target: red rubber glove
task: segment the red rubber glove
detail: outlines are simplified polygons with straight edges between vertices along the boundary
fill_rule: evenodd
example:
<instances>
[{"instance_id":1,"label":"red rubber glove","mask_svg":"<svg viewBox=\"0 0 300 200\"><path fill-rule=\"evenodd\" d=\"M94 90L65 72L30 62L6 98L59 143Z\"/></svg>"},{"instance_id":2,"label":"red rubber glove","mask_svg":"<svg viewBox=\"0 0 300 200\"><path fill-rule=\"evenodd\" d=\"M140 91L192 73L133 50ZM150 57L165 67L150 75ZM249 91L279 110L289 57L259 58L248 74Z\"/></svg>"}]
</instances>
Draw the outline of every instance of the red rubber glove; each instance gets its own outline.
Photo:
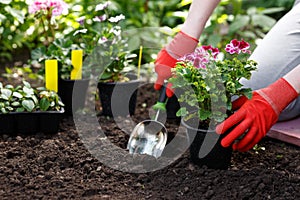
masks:
<instances>
[{"instance_id":1,"label":"red rubber glove","mask_svg":"<svg viewBox=\"0 0 300 200\"><path fill-rule=\"evenodd\" d=\"M286 106L299 96L296 91L284 78L279 79L279 80L267 87L253 92L253 96L252 99L247 99L246 97L242 97L233 103L233 109L239 109L239 110L223 122L216 127L216 132L221 135L231 128L234 128L228 135L223 138L221 142L222 146L227 147L231 145L234 150L247 151L260 141L277 121L279 115ZM235 141L238 139L240 141Z\"/></svg>"},{"instance_id":2,"label":"red rubber glove","mask_svg":"<svg viewBox=\"0 0 300 200\"><path fill-rule=\"evenodd\" d=\"M164 83L164 81L171 77L172 76L171 69L176 66L177 59L178 59L188 53L190 53L194 51L197 46L199 41L196 39L180 31L169 44L160 51L155 62L155 71L157 74L157 79L154 85L155 90L160 90L160 89ZM171 83L168 83L166 87L167 87L166 93L168 97L174 96L173 95L174 91L173 91Z\"/></svg>"}]
</instances>

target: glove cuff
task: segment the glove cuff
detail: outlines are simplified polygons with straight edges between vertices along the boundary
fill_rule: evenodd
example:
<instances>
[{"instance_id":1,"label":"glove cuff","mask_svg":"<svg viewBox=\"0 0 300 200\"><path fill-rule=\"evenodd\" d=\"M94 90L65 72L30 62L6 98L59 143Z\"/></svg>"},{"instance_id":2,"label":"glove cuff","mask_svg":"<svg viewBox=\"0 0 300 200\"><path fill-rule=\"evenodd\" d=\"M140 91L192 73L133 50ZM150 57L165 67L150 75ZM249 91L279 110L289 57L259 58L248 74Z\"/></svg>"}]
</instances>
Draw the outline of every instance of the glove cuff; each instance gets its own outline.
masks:
<instances>
[{"instance_id":1,"label":"glove cuff","mask_svg":"<svg viewBox=\"0 0 300 200\"><path fill-rule=\"evenodd\" d=\"M195 49L197 46L199 42L197 39L192 37L181 31L179 32L178 32L174 38L166 47L166 49L170 55L174 58L178 59L185 55L185 54L192 53Z\"/></svg>"},{"instance_id":2,"label":"glove cuff","mask_svg":"<svg viewBox=\"0 0 300 200\"><path fill-rule=\"evenodd\" d=\"M158 65L162 66L171 67L171 68L175 67L176 64L178 60L171 56L165 48L164 48L158 53L157 58L157 60L155 62L156 67Z\"/></svg>"},{"instance_id":3,"label":"glove cuff","mask_svg":"<svg viewBox=\"0 0 300 200\"><path fill-rule=\"evenodd\" d=\"M298 95L296 91L284 78L280 78L280 79L269 86L263 89L257 90L256 92L266 100L272 107L275 112L278 116L284 108L292 102L292 101L298 97Z\"/></svg>"}]
</instances>

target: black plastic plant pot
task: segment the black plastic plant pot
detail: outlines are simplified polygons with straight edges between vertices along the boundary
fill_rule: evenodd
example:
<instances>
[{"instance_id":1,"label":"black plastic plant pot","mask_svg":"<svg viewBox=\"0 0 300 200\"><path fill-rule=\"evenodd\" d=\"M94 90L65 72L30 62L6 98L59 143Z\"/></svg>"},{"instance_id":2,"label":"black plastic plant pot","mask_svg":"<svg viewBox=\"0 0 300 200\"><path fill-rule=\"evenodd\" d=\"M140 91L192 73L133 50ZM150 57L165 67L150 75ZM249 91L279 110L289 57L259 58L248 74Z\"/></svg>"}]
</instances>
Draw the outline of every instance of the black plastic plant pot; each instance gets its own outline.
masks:
<instances>
[{"instance_id":1,"label":"black plastic plant pot","mask_svg":"<svg viewBox=\"0 0 300 200\"><path fill-rule=\"evenodd\" d=\"M86 95L89 84L89 79L73 80L63 79L59 79L58 82L58 94L65 105L65 114L68 115L73 115L73 111L84 108ZM76 91L73 93L75 84Z\"/></svg>"},{"instance_id":2,"label":"black plastic plant pot","mask_svg":"<svg viewBox=\"0 0 300 200\"><path fill-rule=\"evenodd\" d=\"M228 169L231 163L232 151L232 147L224 148L221 144L221 140L227 135L225 134L219 135L213 130L204 129L200 128L201 124L193 119L185 121L182 118L182 124L186 127L189 140L190 140L190 158L193 163L199 166L206 166L211 169Z\"/></svg>"},{"instance_id":3,"label":"black plastic plant pot","mask_svg":"<svg viewBox=\"0 0 300 200\"><path fill-rule=\"evenodd\" d=\"M61 120L64 113L64 109L59 110L61 111L47 111L25 112L14 112L6 114L0 114L0 119L1 123L0 132L2 134L33 134L41 132L50 134L57 133L59 129L59 125Z\"/></svg>"},{"instance_id":4,"label":"black plastic plant pot","mask_svg":"<svg viewBox=\"0 0 300 200\"><path fill-rule=\"evenodd\" d=\"M0 133L11 134L15 132L15 115L13 114L0 114L0 120L1 124L0 129Z\"/></svg>"},{"instance_id":5,"label":"black plastic plant pot","mask_svg":"<svg viewBox=\"0 0 300 200\"><path fill-rule=\"evenodd\" d=\"M167 116L168 119L180 119L180 117L177 117L176 114L179 109L180 109L180 105L176 96L177 95L174 95L170 98L169 98L166 104Z\"/></svg>"},{"instance_id":6,"label":"black plastic plant pot","mask_svg":"<svg viewBox=\"0 0 300 200\"><path fill-rule=\"evenodd\" d=\"M140 81L136 79L132 79L135 77L131 77L131 80L127 82L98 82L98 88L100 101L102 109L102 115L107 116L113 117L114 116L122 116L124 117L130 115L134 115L136 107L138 88Z\"/></svg>"}]
</instances>

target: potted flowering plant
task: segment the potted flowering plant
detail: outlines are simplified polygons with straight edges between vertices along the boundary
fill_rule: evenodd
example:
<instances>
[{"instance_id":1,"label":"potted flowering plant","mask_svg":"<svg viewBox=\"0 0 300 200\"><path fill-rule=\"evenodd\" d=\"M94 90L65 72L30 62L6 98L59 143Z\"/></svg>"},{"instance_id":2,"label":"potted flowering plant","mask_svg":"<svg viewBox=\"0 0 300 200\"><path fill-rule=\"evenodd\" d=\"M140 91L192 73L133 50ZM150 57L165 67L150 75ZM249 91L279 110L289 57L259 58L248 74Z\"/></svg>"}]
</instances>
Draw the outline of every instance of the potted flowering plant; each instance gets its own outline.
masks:
<instances>
[{"instance_id":1,"label":"potted flowering plant","mask_svg":"<svg viewBox=\"0 0 300 200\"><path fill-rule=\"evenodd\" d=\"M41 87L39 88L32 88L28 82L24 81L22 85L15 86L9 85L3 85L0 81L0 117L2 124L0 129L0 133L33 133L40 132L53 133L57 132L61 116L64 112L64 105L61 100L57 93L54 92Z\"/></svg>"},{"instance_id":2,"label":"potted flowering plant","mask_svg":"<svg viewBox=\"0 0 300 200\"><path fill-rule=\"evenodd\" d=\"M84 63L88 65L87 70L93 70L93 73L100 74L99 81L104 82L126 81L126 77L124 80L124 75L130 68L129 66L136 54L131 53L128 49L127 39L122 36L122 29L119 24L126 18L123 14L118 15L114 15L113 10L109 7L113 4L109 1L95 5L95 10L93 10L87 15L80 16L77 21L81 25L71 33L73 42L85 50L85 55L90 58Z\"/></svg>"},{"instance_id":3,"label":"potted flowering plant","mask_svg":"<svg viewBox=\"0 0 300 200\"><path fill-rule=\"evenodd\" d=\"M91 73L95 73L102 74L100 80L118 80L122 76L118 76L123 69L127 66L129 61L132 56L129 52L125 50L126 41L122 39L120 35L121 29L118 23L125 18L123 15L115 16L111 14L112 10L108 8L111 2L102 3L95 5L95 9L91 10L83 15L78 17L76 26L74 26L72 31L62 37L56 37L55 28L57 25L55 21L55 17L61 15L68 6L63 0L47 1L35 0L29 7L29 12L34 14L40 21L44 30L41 36L44 40L43 45L37 48L31 52L32 61L43 64L45 60L54 59L58 61L58 71L59 75L58 86L58 92L66 106L66 114L73 114L73 108L77 109L83 107ZM82 77L77 79L72 78L72 71L74 71L74 66L72 52L78 49L83 49L81 56L84 61L81 69ZM76 91L73 93L75 82L76 80ZM41 71L45 69L43 67Z\"/></svg>"},{"instance_id":4,"label":"potted flowering plant","mask_svg":"<svg viewBox=\"0 0 300 200\"><path fill-rule=\"evenodd\" d=\"M34 0L28 7L28 12L40 23L36 23L37 27L35 29L37 35L39 35L38 41L37 48L31 51L31 61L34 65L37 63L43 65L45 60L56 59L58 62L59 72L60 76L65 78L69 77L68 71L72 69L71 59L69 58L71 50L76 47L72 46L72 42L65 40L61 37L57 37L57 30L58 26L57 17L61 16L63 13L67 13L68 8L68 4L61 0ZM41 73L44 73L44 68L42 68Z\"/></svg>"},{"instance_id":5,"label":"potted flowering plant","mask_svg":"<svg viewBox=\"0 0 300 200\"><path fill-rule=\"evenodd\" d=\"M71 54L73 50L81 48L76 44L74 44L71 38L67 37L58 37L57 30L58 24L56 18L67 12L68 8L68 4L61 0L35 0L28 6L29 13L33 14L35 18L39 20L39 27L41 24L42 31L39 38L42 43L35 49L31 51L31 62L34 64L38 63L39 65L44 66L46 60L57 60L58 70L58 93L62 100L66 105L65 110L66 108L65 114L72 114L72 100L73 88L75 80L70 80L71 71L74 69L73 64L71 58ZM85 98L83 97L86 95L78 95L73 99L77 102L74 103L77 107L81 107L84 103ZM83 89L80 91L86 92L88 85L88 80L85 79L81 80L77 80L77 84ZM45 73L45 68L41 67L40 73ZM38 26L36 31L40 30Z\"/></svg>"},{"instance_id":6,"label":"potted flowering plant","mask_svg":"<svg viewBox=\"0 0 300 200\"><path fill-rule=\"evenodd\" d=\"M230 161L231 153L231 148L223 148L219 142L225 135L219 136L214 130L217 124L221 122L229 116L232 112L232 106L231 102L233 97L244 95L251 99L252 92L250 88L246 88L239 82L243 78L250 79L252 71L256 69L256 62L252 60L247 60L248 55L251 53L249 49L251 45L243 40L239 41L235 39L226 45L225 52L220 52L219 49L211 46L203 46L199 47L192 53L186 55L179 60L173 70L174 76L169 81L173 84L173 88L179 88L182 93L178 95L178 101L181 102L181 107L176 114L183 117L182 123L187 127L191 138L195 138L190 147L191 155L191 159L196 163L200 165L206 165L213 168L227 168ZM201 150L201 146L209 147ZM206 143L202 142L206 138Z\"/></svg>"},{"instance_id":7,"label":"potted flowering plant","mask_svg":"<svg viewBox=\"0 0 300 200\"><path fill-rule=\"evenodd\" d=\"M97 5L90 15L82 16L77 20L80 24L80 28L72 33L77 43L85 49L88 55L85 61L86 68L90 73L99 75L98 80L98 87L100 100L102 107L102 115L112 116L112 108L117 111L116 115L125 115L134 113L136 101L138 82L137 77L129 73L132 68L131 63L136 56L137 55L128 50L128 40L122 36L122 28L118 24L125 18L123 14L117 15L112 15L113 11L109 8L112 3L109 1ZM129 114L127 108L124 109L124 102L129 102ZM116 96L122 96L122 98L114 98L113 91L119 94Z\"/></svg>"}]
</instances>

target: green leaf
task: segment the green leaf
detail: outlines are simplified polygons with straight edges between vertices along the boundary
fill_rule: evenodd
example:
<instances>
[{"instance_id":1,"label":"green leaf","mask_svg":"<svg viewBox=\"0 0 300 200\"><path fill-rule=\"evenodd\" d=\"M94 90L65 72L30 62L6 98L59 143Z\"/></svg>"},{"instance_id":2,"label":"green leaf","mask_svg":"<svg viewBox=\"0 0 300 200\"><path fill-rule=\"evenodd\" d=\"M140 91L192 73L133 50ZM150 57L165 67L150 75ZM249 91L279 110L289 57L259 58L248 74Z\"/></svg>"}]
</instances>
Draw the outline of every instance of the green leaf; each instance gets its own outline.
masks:
<instances>
[{"instance_id":1,"label":"green leaf","mask_svg":"<svg viewBox=\"0 0 300 200\"><path fill-rule=\"evenodd\" d=\"M22 103L22 105L27 111L32 112L35 107L35 105L33 101L31 100L23 100Z\"/></svg>"},{"instance_id":2,"label":"green leaf","mask_svg":"<svg viewBox=\"0 0 300 200\"><path fill-rule=\"evenodd\" d=\"M2 94L0 96L1 99L8 100L9 99L6 95Z\"/></svg>"},{"instance_id":3,"label":"green leaf","mask_svg":"<svg viewBox=\"0 0 300 200\"><path fill-rule=\"evenodd\" d=\"M6 16L0 13L0 22L4 21L6 18ZM1 30L0 28L0 32L3 32Z\"/></svg>"},{"instance_id":4,"label":"green leaf","mask_svg":"<svg viewBox=\"0 0 300 200\"><path fill-rule=\"evenodd\" d=\"M50 103L48 99L46 98L42 98L40 101L39 105L41 110L43 111L47 111L50 106Z\"/></svg>"},{"instance_id":5,"label":"green leaf","mask_svg":"<svg viewBox=\"0 0 300 200\"><path fill-rule=\"evenodd\" d=\"M8 109L10 112L14 110L15 109L10 106L9 106L5 108Z\"/></svg>"},{"instance_id":6,"label":"green leaf","mask_svg":"<svg viewBox=\"0 0 300 200\"><path fill-rule=\"evenodd\" d=\"M54 102L56 101L51 101L50 104L51 107L54 107L56 103Z\"/></svg>"},{"instance_id":7,"label":"green leaf","mask_svg":"<svg viewBox=\"0 0 300 200\"><path fill-rule=\"evenodd\" d=\"M248 25L250 21L250 17L245 15L238 15L236 18L229 27L229 33L231 34Z\"/></svg>"},{"instance_id":8,"label":"green leaf","mask_svg":"<svg viewBox=\"0 0 300 200\"><path fill-rule=\"evenodd\" d=\"M275 7L273 8L267 8L260 13L265 14L271 14L281 12L285 10L285 8L283 7Z\"/></svg>"},{"instance_id":9,"label":"green leaf","mask_svg":"<svg viewBox=\"0 0 300 200\"><path fill-rule=\"evenodd\" d=\"M24 112L26 110L22 107L20 107L16 109L16 112Z\"/></svg>"},{"instance_id":10,"label":"green leaf","mask_svg":"<svg viewBox=\"0 0 300 200\"><path fill-rule=\"evenodd\" d=\"M4 94L1 94L3 89L2 87L0 94L0 98L7 100L10 98L6 95Z\"/></svg>"},{"instance_id":11,"label":"green leaf","mask_svg":"<svg viewBox=\"0 0 300 200\"><path fill-rule=\"evenodd\" d=\"M2 94L1 95L2 98L6 100L7 100L11 97L12 93L12 91L8 89L2 88L1 91Z\"/></svg>"},{"instance_id":12,"label":"green leaf","mask_svg":"<svg viewBox=\"0 0 300 200\"><path fill-rule=\"evenodd\" d=\"M219 34L213 34L208 37L208 41L207 44L209 44L213 46L217 46L220 42L222 39L221 35Z\"/></svg>"},{"instance_id":13,"label":"green leaf","mask_svg":"<svg viewBox=\"0 0 300 200\"><path fill-rule=\"evenodd\" d=\"M46 56L44 56L46 53L46 47L44 46L42 47L40 47L35 49L31 51L31 59L36 60L40 60L44 58Z\"/></svg>"},{"instance_id":14,"label":"green leaf","mask_svg":"<svg viewBox=\"0 0 300 200\"><path fill-rule=\"evenodd\" d=\"M12 104L11 105L15 107L20 106L20 103L16 101L17 102L12 102Z\"/></svg>"},{"instance_id":15,"label":"green leaf","mask_svg":"<svg viewBox=\"0 0 300 200\"><path fill-rule=\"evenodd\" d=\"M44 87L38 87L36 88L38 91L42 91L47 89Z\"/></svg>"},{"instance_id":16,"label":"green leaf","mask_svg":"<svg viewBox=\"0 0 300 200\"><path fill-rule=\"evenodd\" d=\"M259 14L257 14L252 16L252 22L254 26L259 26L263 28L271 28L276 22L276 20L268 16Z\"/></svg>"},{"instance_id":17,"label":"green leaf","mask_svg":"<svg viewBox=\"0 0 300 200\"><path fill-rule=\"evenodd\" d=\"M9 84L4 87L7 89L11 89L15 88L11 85Z\"/></svg>"},{"instance_id":18,"label":"green leaf","mask_svg":"<svg viewBox=\"0 0 300 200\"><path fill-rule=\"evenodd\" d=\"M9 6L7 6L3 9L5 9L5 11L9 13L16 18L19 22L23 24L24 23L24 19L25 17L21 10L18 10L13 8Z\"/></svg>"},{"instance_id":19,"label":"green leaf","mask_svg":"<svg viewBox=\"0 0 300 200\"><path fill-rule=\"evenodd\" d=\"M25 81L23 81L24 86L29 87L27 88L31 88L31 86L29 82Z\"/></svg>"},{"instance_id":20,"label":"green leaf","mask_svg":"<svg viewBox=\"0 0 300 200\"><path fill-rule=\"evenodd\" d=\"M21 93L17 92L13 92L12 96L13 95L15 97L19 98L19 99L23 98L23 95Z\"/></svg>"},{"instance_id":21,"label":"green leaf","mask_svg":"<svg viewBox=\"0 0 300 200\"><path fill-rule=\"evenodd\" d=\"M37 106L38 103L38 100L36 96L34 95L32 95L31 98Z\"/></svg>"},{"instance_id":22,"label":"green leaf","mask_svg":"<svg viewBox=\"0 0 300 200\"><path fill-rule=\"evenodd\" d=\"M250 90L247 91L243 94L249 99L251 99L253 95L252 91Z\"/></svg>"},{"instance_id":23,"label":"green leaf","mask_svg":"<svg viewBox=\"0 0 300 200\"><path fill-rule=\"evenodd\" d=\"M6 113L8 113L6 109L5 108L1 108L1 112L5 114Z\"/></svg>"},{"instance_id":24,"label":"green leaf","mask_svg":"<svg viewBox=\"0 0 300 200\"><path fill-rule=\"evenodd\" d=\"M29 88L25 86L23 87L23 91L25 94L25 96L29 97L34 94L34 90L31 88Z\"/></svg>"},{"instance_id":25,"label":"green leaf","mask_svg":"<svg viewBox=\"0 0 300 200\"><path fill-rule=\"evenodd\" d=\"M188 113L187 109L185 107L181 107L176 113L176 116L180 117L181 116L186 116Z\"/></svg>"},{"instance_id":26,"label":"green leaf","mask_svg":"<svg viewBox=\"0 0 300 200\"><path fill-rule=\"evenodd\" d=\"M0 3L5 4L9 4L13 1L11 0L0 0Z\"/></svg>"}]
</instances>

